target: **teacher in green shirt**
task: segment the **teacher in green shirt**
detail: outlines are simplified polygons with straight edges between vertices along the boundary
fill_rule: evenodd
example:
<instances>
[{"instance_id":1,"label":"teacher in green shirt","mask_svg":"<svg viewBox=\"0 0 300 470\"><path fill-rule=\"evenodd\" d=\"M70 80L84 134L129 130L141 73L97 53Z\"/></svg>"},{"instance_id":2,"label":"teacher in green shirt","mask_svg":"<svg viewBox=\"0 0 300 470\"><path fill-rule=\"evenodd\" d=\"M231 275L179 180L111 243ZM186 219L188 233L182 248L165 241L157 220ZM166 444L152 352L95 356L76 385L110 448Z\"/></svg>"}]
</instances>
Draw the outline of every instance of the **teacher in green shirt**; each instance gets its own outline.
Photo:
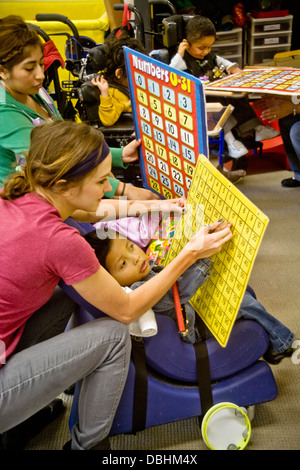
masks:
<instances>
[{"instance_id":1,"label":"teacher in green shirt","mask_svg":"<svg viewBox=\"0 0 300 470\"><path fill-rule=\"evenodd\" d=\"M62 119L50 96L43 87L44 73L44 62L43 45L36 31L28 25L18 16L11 15L0 20L0 188L6 179L24 160L24 152L28 152L30 141L30 135L33 128L49 119ZM144 200L149 199L158 199L157 195L148 190L130 185L111 177L110 182L112 190L104 195L109 198L116 196L123 195L130 199ZM124 168L131 162L137 160L140 141L134 140L123 148L111 148L113 166Z\"/></svg>"}]
</instances>

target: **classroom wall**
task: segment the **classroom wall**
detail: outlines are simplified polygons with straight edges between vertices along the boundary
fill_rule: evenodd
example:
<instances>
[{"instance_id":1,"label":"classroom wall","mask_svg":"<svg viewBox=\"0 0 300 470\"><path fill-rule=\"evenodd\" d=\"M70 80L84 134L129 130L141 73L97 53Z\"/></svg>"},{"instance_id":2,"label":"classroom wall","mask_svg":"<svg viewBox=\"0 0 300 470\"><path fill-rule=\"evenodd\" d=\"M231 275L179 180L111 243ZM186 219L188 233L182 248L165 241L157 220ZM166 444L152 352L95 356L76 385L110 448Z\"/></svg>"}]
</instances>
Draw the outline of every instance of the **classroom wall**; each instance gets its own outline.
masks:
<instances>
[{"instance_id":1,"label":"classroom wall","mask_svg":"<svg viewBox=\"0 0 300 470\"><path fill-rule=\"evenodd\" d=\"M29 1L25 0L7 1L0 0L0 18L12 14L20 15L26 21L37 25L45 31L54 42L64 60L65 58L65 45L67 38L67 34L72 35L72 32L66 24L59 22L38 22L34 20L37 13L53 13L65 15L75 24L80 36L85 36L94 40L97 44L101 44L104 40L105 33L109 28L109 23L104 0L53 0L49 1L43 0L33 0ZM63 71L59 73L62 79L70 79L68 71Z\"/></svg>"}]
</instances>

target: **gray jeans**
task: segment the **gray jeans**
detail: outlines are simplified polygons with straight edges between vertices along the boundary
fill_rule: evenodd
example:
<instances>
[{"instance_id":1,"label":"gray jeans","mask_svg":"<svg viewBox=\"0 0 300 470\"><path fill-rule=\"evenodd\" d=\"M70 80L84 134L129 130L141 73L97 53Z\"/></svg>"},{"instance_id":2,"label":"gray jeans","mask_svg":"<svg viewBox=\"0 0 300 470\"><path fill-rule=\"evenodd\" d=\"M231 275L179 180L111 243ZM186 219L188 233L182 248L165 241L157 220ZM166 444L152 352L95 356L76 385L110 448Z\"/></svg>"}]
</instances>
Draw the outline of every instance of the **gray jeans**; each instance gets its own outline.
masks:
<instances>
[{"instance_id":1,"label":"gray jeans","mask_svg":"<svg viewBox=\"0 0 300 470\"><path fill-rule=\"evenodd\" d=\"M50 301L33 315L25 330L17 350L0 369L0 434L22 422L49 403L72 384L80 380L82 384L79 402L79 421L72 431L72 448L78 450L91 448L106 437L109 433L128 373L131 344L127 326L108 317L104 317L64 332L65 324L74 310L75 304L58 288ZM54 319L66 317L58 326ZM57 334L58 329L62 329L63 333Z\"/></svg>"}]
</instances>

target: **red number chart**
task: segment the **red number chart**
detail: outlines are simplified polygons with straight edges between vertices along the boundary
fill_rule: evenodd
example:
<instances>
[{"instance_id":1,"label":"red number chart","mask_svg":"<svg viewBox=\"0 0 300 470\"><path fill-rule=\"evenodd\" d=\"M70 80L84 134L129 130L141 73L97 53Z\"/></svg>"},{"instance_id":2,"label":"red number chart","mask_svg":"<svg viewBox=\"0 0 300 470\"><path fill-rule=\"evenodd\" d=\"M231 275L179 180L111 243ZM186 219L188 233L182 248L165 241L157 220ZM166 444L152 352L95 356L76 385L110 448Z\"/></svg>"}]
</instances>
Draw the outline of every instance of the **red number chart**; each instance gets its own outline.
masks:
<instances>
[{"instance_id":1,"label":"red number chart","mask_svg":"<svg viewBox=\"0 0 300 470\"><path fill-rule=\"evenodd\" d=\"M299 95L300 91L300 69L291 69L269 68L267 69L248 69L236 74L230 75L220 80L207 84L205 89L212 90L246 92L252 92L273 94L286 95Z\"/></svg>"},{"instance_id":2,"label":"red number chart","mask_svg":"<svg viewBox=\"0 0 300 470\"><path fill-rule=\"evenodd\" d=\"M140 165L144 187L167 199L187 196L191 183L199 154L208 155L208 148L204 92L200 80L192 76L174 69L163 63L131 49L124 47L126 65L136 137L142 139L140 154Z\"/></svg>"}]
</instances>

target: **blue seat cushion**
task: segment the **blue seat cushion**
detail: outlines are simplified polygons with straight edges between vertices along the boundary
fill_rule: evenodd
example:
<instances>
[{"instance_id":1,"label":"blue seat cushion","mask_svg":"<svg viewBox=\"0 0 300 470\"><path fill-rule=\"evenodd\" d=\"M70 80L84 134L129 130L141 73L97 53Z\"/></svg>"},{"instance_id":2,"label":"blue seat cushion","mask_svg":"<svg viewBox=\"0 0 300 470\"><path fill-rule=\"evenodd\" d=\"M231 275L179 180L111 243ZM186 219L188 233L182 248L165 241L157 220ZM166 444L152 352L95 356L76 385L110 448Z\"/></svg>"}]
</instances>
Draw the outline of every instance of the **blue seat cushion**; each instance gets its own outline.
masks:
<instances>
[{"instance_id":1,"label":"blue seat cushion","mask_svg":"<svg viewBox=\"0 0 300 470\"><path fill-rule=\"evenodd\" d=\"M228 342L225 348L221 347L214 338L210 338L206 341L210 365L211 380L214 381L233 374L247 367L252 364L264 354L268 346L269 342L268 336L264 329L255 321L240 319L235 324L233 328ZM186 382L197 383L197 375L194 346L181 340L176 324L171 318L157 313L156 317L158 328L158 335L144 339L148 365L159 373L172 379Z\"/></svg>"}]
</instances>

